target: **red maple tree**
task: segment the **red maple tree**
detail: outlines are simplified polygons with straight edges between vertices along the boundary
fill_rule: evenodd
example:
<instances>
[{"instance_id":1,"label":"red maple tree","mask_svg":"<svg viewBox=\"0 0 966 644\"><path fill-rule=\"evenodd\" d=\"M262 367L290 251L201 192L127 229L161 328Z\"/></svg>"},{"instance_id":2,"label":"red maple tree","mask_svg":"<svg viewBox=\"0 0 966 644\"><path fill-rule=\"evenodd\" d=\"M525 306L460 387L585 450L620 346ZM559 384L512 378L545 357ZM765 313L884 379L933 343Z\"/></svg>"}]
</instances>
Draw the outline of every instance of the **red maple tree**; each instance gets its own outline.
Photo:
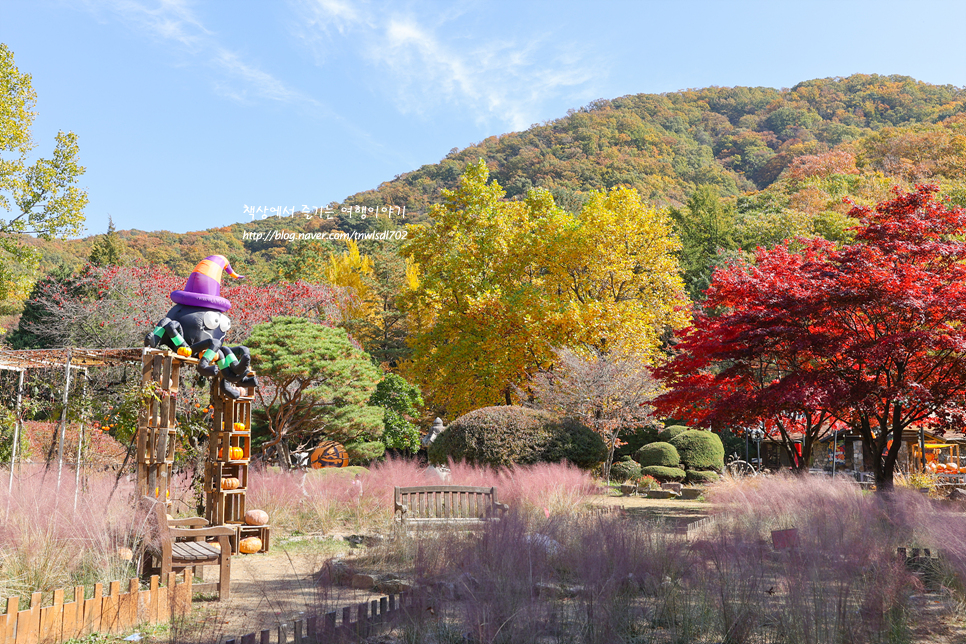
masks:
<instances>
[{"instance_id":1,"label":"red maple tree","mask_svg":"<svg viewBox=\"0 0 966 644\"><path fill-rule=\"evenodd\" d=\"M853 244L838 249L825 240L800 240L801 250L792 252L787 245L757 251L754 263L738 263L716 272L704 310L680 344L678 354L659 374L672 389L655 402L661 411L696 424L749 426L765 420L782 437L791 457L789 426L803 431L801 468L807 467L813 442L837 422L860 433L879 490L890 489L903 434L912 425L930 426L937 432L966 426L966 244L960 236L966 231L966 212L937 201L934 186L922 186L907 194L894 190L895 197L872 208L853 207L849 214L860 221Z\"/></svg>"}]
</instances>

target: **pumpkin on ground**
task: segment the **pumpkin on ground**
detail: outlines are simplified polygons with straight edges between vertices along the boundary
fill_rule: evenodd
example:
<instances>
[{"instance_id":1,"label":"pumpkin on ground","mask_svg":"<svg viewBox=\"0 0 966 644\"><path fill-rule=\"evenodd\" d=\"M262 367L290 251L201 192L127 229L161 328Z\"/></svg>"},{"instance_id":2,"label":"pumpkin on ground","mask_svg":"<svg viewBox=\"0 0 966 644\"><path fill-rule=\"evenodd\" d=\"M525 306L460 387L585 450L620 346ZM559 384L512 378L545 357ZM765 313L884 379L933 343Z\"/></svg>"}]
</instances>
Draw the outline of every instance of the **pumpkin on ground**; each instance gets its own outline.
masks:
<instances>
[{"instance_id":1,"label":"pumpkin on ground","mask_svg":"<svg viewBox=\"0 0 966 644\"><path fill-rule=\"evenodd\" d=\"M269 521L269 517L266 511L255 509L246 511L244 518L246 524L254 526L263 525L267 525Z\"/></svg>"},{"instance_id":2,"label":"pumpkin on ground","mask_svg":"<svg viewBox=\"0 0 966 644\"><path fill-rule=\"evenodd\" d=\"M250 554L259 552L262 547L262 541L257 537L246 537L239 542L239 551L244 554Z\"/></svg>"}]
</instances>

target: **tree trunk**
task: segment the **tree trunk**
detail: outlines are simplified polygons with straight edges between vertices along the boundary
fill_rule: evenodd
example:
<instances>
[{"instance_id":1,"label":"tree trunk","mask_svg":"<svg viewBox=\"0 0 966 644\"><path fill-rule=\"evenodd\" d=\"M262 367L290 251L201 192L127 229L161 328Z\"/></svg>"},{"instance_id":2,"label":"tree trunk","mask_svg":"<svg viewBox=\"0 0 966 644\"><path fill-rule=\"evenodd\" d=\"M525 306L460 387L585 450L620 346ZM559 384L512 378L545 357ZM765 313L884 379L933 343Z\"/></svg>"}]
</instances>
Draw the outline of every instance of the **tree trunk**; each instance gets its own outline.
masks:
<instances>
[{"instance_id":1,"label":"tree trunk","mask_svg":"<svg viewBox=\"0 0 966 644\"><path fill-rule=\"evenodd\" d=\"M604 468L603 477L605 481L610 482L610 471L613 463L613 459L616 448L616 444L618 439L616 432L614 436L610 442L610 446Z\"/></svg>"},{"instance_id":2,"label":"tree trunk","mask_svg":"<svg viewBox=\"0 0 966 644\"><path fill-rule=\"evenodd\" d=\"M276 458L280 467L285 470L291 469L291 457L290 452L286 444L282 441L275 446L276 452Z\"/></svg>"},{"instance_id":3,"label":"tree trunk","mask_svg":"<svg viewBox=\"0 0 966 644\"><path fill-rule=\"evenodd\" d=\"M894 421L890 426L885 422L879 421L879 435L875 436L872 432L870 418L863 416L860 421L859 431L863 441L863 445L869 452L871 456L872 466L877 491L888 493L894 488L894 470L901 444L901 437L902 427L900 421L900 409L897 404L894 408ZM884 457L883 452L889 444L890 436L893 442Z\"/></svg>"}]
</instances>

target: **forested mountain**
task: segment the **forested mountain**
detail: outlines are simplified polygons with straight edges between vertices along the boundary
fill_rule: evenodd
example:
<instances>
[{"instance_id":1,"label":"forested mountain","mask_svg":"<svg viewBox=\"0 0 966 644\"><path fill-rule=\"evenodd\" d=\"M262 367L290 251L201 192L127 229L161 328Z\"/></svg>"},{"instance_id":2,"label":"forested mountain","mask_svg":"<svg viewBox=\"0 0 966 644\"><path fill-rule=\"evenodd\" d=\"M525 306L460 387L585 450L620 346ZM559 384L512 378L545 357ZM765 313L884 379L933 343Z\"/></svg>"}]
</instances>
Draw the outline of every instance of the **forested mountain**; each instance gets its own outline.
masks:
<instances>
[{"instance_id":1,"label":"forested mountain","mask_svg":"<svg viewBox=\"0 0 966 644\"><path fill-rule=\"evenodd\" d=\"M656 206L675 208L681 224L703 206L724 208L735 247L772 242L795 233L843 235L843 197L849 195L867 203L883 197L891 186L935 181L957 202L966 196L965 90L951 86L936 86L903 76L855 75L851 77L809 80L790 89L713 87L658 95L640 94L593 102L558 119L453 151L437 164L425 166L335 204L336 219L285 218L285 228L292 231L338 229L368 230L399 226L383 217L339 216L341 206L405 206L409 223L423 219L429 205L439 200L442 188L452 188L467 165L481 158L511 199L521 199L531 187L546 187L564 209L578 211L591 191L629 185ZM280 221L271 219L190 233L120 231L127 259L165 265L178 274L187 274L198 258L214 253L225 254L261 282L283 277L299 244L241 239L244 231L278 229ZM82 240L39 242L45 271L60 265L79 266L88 258L94 237Z\"/></svg>"},{"instance_id":2,"label":"forested mountain","mask_svg":"<svg viewBox=\"0 0 966 644\"><path fill-rule=\"evenodd\" d=\"M169 294L206 255L224 254L236 270L250 277L244 284L225 284L226 296L237 301L235 334L291 309L344 327L371 356L419 384L434 415L512 399L515 388L554 359L550 350L583 334L602 347L630 327L647 334L656 348L672 323L665 311L687 311L687 298L702 300L715 267L787 239L819 236L836 243L848 243L855 223L848 215L853 203L869 206L888 198L891 188L934 182L951 202L966 206L966 90L926 84L904 76L858 76L813 80L788 89L714 87L659 95L641 94L594 102L559 119L486 140L328 207L332 214L262 219L188 234L114 230L79 241L27 241L39 247L47 277L37 281L22 313L0 319L4 342L14 347L138 345L144 328L164 312ZM265 232L386 231L433 218L441 224L432 231L408 231L411 243L385 239L359 242L269 240ZM639 284L644 250L661 245L662 288L655 279ZM634 287L611 298L610 280L621 269ZM483 388L462 401L450 400L449 392L472 392L467 376ZM456 309L444 311L442 294L460 290ZM574 287L580 296L576 302L565 299ZM594 254L622 249L628 256ZM499 249L527 249L503 257ZM479 351L496 347L496 359Z\"/></svg>"}]
</instances>

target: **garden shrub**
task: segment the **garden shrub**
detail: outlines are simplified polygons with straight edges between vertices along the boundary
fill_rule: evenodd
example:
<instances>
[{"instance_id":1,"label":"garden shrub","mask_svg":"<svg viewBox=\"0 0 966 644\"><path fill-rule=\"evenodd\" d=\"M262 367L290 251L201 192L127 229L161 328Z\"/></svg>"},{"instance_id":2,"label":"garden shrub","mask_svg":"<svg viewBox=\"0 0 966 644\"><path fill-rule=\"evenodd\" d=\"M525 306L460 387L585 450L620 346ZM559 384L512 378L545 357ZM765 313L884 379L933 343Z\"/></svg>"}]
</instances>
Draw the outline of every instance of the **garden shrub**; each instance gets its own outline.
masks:
<instances>
[{"instance_id":1,"label":"garden shrub","mask_svg":"<svg viewBox=\"0 0 966 644\"><path fill-rule=\"evenodd\" d=\"M662 482L680 482L685 478L686 472L680 468L660 466L644 466L641 473L646 476L651 476Z\"/></svg>"},{"instance_id":2,"label":"garden shrub","mask_svg":"<svg viewBox=\"0 0 966 644\"><path fill-rule=\"evenodd\" d=\"M724 449L720 437L713 432L701 430L691 430L680 433L669 441L676 448L682 465L688 470L714 470L721 471L724 467Z\"/></svg>"},{"instance_id":3,"label":"garden shrub","mask_svg":"<svg viewBox=\"0 0 966 644\"><path fill-rule=\"evenodd\" d=\"M625 460L613 463L610 474L611 480L618 481L624 481L630 479L636 480L640 478L642 474L641 466L636 462L632 460Z\"/></svg>"},{"instance_id":4,"label":"garden shrub","mask_svg":"<svg viewBox=\"0 0 966 644\"><path fill-rule=\"evenodd\" d=\"M687 484L704 485L714 483L720 480L720 475L713 471L691 470L687 470L685 480Z\"/></svg>"},{"instance_id":5,"label":"garden shrub","mask_svg":"<svg viewBox=\"0 0 966 644\"><path fill-rule=\"evenodd\" d=\"M672 425L666 427L656 435L656 441L666 442L670 442L671 439L690 429L689 427L681 425Z\"/></svg>"},{"instance_id":6,"label":"garden shrub","mask_svg":"<svg viewBox=\"0 0 966 644\"><path fill-rule=\"evenodd\" d=\"M567 461L583 469L593 468L606 459L607 448L602 439L590 429L575 419L557 417L545 411L515 406L495 406L475 410L453 421L436 439L427 450L430 463L445 464L448 458L482 465L501 466Z\"/></svg>"},{"instance_id":7,"label":"garden shrub","mask_svg":"<svg viewBox=\"0 0 966 644\"><path fill-rule=\"evenodd\" d=\"M673 444L665 442L654 442L640 448L635 455L635 460L644 467L651 466L674 467L678 466L681 460L677 450Z\"/></svg>"},{"instance_id":8,"label":"garden shrub","mask_svg":"<svg viewBox=\"0 0 966 644\"><path fill-rule=\"evenodd\" d=\"M615 460L621 460L632 457L640 447L658 440L658 433L662 430L652 425L644 425L631 428L622 429L621 435L623 443L615 452Z\"/></svg>"}]
</instances>

